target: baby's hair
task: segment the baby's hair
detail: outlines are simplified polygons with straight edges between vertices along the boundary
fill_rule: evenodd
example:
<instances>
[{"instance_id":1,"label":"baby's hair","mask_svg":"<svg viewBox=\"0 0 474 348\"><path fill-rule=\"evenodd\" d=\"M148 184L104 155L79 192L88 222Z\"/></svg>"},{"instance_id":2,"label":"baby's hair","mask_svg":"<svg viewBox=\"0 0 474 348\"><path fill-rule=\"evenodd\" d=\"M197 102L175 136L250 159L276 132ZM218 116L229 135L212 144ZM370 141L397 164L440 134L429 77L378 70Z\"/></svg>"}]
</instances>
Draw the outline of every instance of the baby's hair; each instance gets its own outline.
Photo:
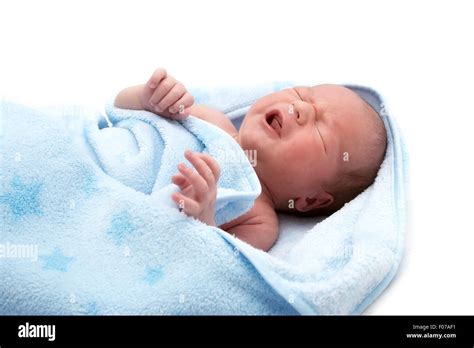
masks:
<instances>
[{"instance_id":1,"label":"baby's hair","mask_svg":"<svg viewBox=\"0 0 474 348\"><path fill-rule=\"evenodd\" d=\"M351 165L344 166L340 174L330 186L328 190L333 196L334 200L332 204L324 209L326 211L319 211L324 215L329 215L342 208L345 204L353 199L361 193L373 183L384 159L387 145L387 137L384 124L380 116L376 110L363 99L361 97L367 115L371 118L370 123L372 130L372 137L368 139L366 145L368 157L368 161L358 166Z\"/></svg>"},{"instance_id":2,"label":"baby's hair","mask_svg":"<svg viewBox=\"0 0 474 348\"><path fill-rule=\"evenodd\" d=\"M366 157L367 161L360 161L359 166L350 161L346 163L349 165L343 165L342 169L335 179L325 189L333 196L334 200L331 205L304 213L297 214L304 216L329 216L341 208L348 202L355 198L373 183L384 159L387 145L387 137L385 127L383 121L377 111L363 99L361 98L364 104L365 113L369 118L368 127L372 128L372 137L368 138L365 146L368 156Z\"/></svg>"}]
</instances>

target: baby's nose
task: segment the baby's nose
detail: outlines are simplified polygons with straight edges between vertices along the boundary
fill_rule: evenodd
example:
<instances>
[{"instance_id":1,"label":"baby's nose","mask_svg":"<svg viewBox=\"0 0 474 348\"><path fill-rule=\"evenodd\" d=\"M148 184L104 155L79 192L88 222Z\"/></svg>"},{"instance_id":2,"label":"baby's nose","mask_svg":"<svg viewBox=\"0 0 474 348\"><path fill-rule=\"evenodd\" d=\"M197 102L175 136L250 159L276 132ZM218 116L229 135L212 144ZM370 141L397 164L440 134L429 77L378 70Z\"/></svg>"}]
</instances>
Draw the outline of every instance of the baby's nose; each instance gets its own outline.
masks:
<instances>
[{"instance_id":1,"label":"baby's nose","mask_svg":"<svg viewBox=\"0 0 474 348\"><path fill-rule=\"evenodd\" d=\"M302 126L306 124L311 117L311 113L312 111L310 107L303 102L297 102L299 101L292 103L292 108L293 110L290 109L290 114L292 114L295 118L295 122L296 120L297 124Z\"/></svg>"}]
</instances>

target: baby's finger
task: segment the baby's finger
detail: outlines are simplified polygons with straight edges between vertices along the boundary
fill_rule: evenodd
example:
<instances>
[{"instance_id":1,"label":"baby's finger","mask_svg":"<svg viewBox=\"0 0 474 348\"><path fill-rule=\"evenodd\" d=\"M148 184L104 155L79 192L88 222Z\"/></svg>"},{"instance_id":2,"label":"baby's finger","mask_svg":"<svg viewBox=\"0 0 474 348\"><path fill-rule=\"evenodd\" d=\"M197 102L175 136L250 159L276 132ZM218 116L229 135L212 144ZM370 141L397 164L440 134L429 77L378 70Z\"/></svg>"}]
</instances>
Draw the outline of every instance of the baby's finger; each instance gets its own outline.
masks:
<instances>
[{"instance_id":1,"label":"baby's finger","mask_svg":"<svg viewBox=\"0 0 474 348\"><path fill-rule=\"evenodd\" d=\"M147 83L147 86L151 89L155 89L160 83L167 75L167 74L166 70L162 68L159 68L154 71L154 72Z\"/></svg>"},{"instance_id":2,"label":"baby's finger","mask_svg":"<svg viewBox=\"0 0 474 348\"><path fill-rule=\"evenodd\" d=\"M182 97L183 97L186 92L186 89L182 83L178 82L177 82L168 93L167 95L162 98L162 100L156 105L162 110L166 110L174 104Z\"/></svg>"},{"instance_id":3,"label":"baby's finger","mask_svg":"<svg viewBox=\"0 0 474 348\"><path fill-rule=\"evenodd\" d=\"M200 158L208 165L212 172L214 177L215 183L217 183L220 177L220 167L218 163L213 157L208 154L204 153L200 153L202 154L199 154Z\"/></svg>"},{"instance_id":4,"label":"baby's finger","mask_svg":"<svg viewBox=\"0 0 474 348\"><path fill-rule=\"evenodd\" d=\"M173 87L176 83L176 80L171 76L167 76L166 78L162 80L151 97L150 99L150 103L155 106L161 101L164 96L168 94L168 93ZM161 111L163 110L159 110L157 111Z\"/></svg>"},{"instance_id":5,"label":"baby's finger","mask_svg":"<svg viewBox=\"0 0 474 348\"><path fill-rule=\"evenodd\" d=\"M174 192L171 197L173 201L177 203L180 210L180 211L184 211L187 214L196 217L199 215L200 208L199 204L190 198L185 196L182 193Z\"/></svg>"},{"instance_id":6,"label":"baby's finger","mask_svg":"<svg viewBox=\"0 0 474 348\"><path fill-rule=\"evenodd\" d=\"M206 182L207 186L207 190L213 188L215 184L214 175L212 171L208 165L204 160L200 158L200 154L187 150L185 153L185 157L191 162L199 174Z\"/></svg>"},{"instance_id":7,"label":"baby's finger","mask_svg":"<svg viewBox=\"0 0 474 348\"><path fill-rule=\"evenodd\" d=\"M180 188L180 190L184 190L189 184L188 180L180 173L178 173L172 177L172 182Z\"/></svg>"},{"instance_id":8,"label":"baby's finger","mask_svg":"<svg viewBox=\"0 0 474 348\"><path fill-rule=\"evenodd\" d=\"M194 98L190 93L186 92L178 101L169 108L169 112L173 114L178 114L172 118L176 119L182 119L188 116L189 114L189 107L191 107L194 103Z\"/></svg>"},{"instance_id":9,"label":"baby's finger","mask_svg":"<svg viewBox=\"0 0 474 348\"><path fill-rule=\"evenodd\" d=\"M207 184L205 180L197 171L192 168L186 167L183 162L178 165L178 168L180 171L188 180L193 187L194 191L195 192L197 197L195 197L199 200L203 197L204 197L208 190L208 188Z\"/></svg>"}]
</instances>

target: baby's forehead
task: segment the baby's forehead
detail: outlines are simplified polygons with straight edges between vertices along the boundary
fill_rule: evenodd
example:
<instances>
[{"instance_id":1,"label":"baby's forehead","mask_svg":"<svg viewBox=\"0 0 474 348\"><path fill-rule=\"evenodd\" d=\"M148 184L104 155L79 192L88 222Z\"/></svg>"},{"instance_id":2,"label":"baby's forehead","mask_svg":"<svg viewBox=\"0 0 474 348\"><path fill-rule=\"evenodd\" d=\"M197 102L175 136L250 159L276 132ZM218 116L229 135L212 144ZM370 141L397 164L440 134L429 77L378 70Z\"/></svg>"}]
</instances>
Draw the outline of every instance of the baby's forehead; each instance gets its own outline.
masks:
<instances>
[{"instance_id":1,"label":"baby's forehead","mask_svg":"<svg viewBox=\"0 0 474 348\"><path fill-rule=\"evenodd\" d=\"M272 93L273 100L281 100L287 101L290 94L294 98L301 99L308 102L314 102L319 107L321 111L330 111L338 113L346 113L350 111L361 110L365 109L366 102L356 93L350 89L344 86L335 84L321 84L317 85L297 85L283 89L278 92Z\"/></svg>"},{"instance_id":2,"label":"baby's forehead","mask_svg":"<svg viewBox=\"0 0 474 348\"><path fill-rule=\"evenodd\" d=\"M300 86L299 88L305 89L307 91L308 97L315 101L323 101L333 107L354 108L360 110L365 109L366 101L362 98L354 91L346 87L341 85L331 84L320 84L322 85L306 86Z\"/></svg>"},{"instance_id":3,"label":"baby's forehead","mask_svg":"<svg viewBox=\"0 0 474 348\"><path fill-rule=\"evenodd\" d=\"M358 100L358 95L354 92L348 88L344 86L335 84L321 84L317 85L308 86L310 85L302 86L295 86L295 88L302 88L313 94L322 95L332 96L357 98Z\"/></svg>"}]
</instances>

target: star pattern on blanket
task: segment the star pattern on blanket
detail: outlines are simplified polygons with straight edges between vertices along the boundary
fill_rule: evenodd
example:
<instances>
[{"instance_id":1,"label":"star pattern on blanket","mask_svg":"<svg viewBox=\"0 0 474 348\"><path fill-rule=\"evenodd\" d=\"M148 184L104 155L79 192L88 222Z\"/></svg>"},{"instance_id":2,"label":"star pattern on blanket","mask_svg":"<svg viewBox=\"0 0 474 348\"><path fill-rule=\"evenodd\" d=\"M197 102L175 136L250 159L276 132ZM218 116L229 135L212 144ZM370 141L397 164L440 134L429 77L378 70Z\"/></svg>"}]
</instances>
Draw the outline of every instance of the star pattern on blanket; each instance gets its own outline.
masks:
<instances>
[{"instance_id":1,"label":"star pattern on blanket","mask_svg":"<svg viewBox=\"0 0 474 348\"><path fill-rule=\"evenodd\" d=\"M147 268L146 273L143 279L146 282L151 285L153 285L159 280L163 277L163 272L161 267L149 268L151 267Z\"/></svg>"},{"instance_id":2,"label":"star pattern on blanket","mask_svg":"<svg viewBox=\"0 0 474 348\"><path fill-rule=\"evenodd\" d=\"M12 190L4 195L0 195L0 204L6 204L10 206L11 212L14 214L15 220L27 215L42 215L42 212L40 200L40 195L42 188L42 183L25 183L19 176L15 175L11 181L11 186Z\"/></svg>"},{"instance_id":3,"label":"star pattern on blanket","mask_svg":"<svg viewBox=\"0 0 474 348\"><path fill-rule=\"evenodd\" d=\"M87 197L90 197L97 189L97 180L95 176L91 174L87 174L83 176L82 187L83 192L85 193Z\"/></svg>"},{"instance_id":4,"label":"star pattern on blanket","mask_svg":"<svg viewBox=\"0 0 474 348\"><path fill-rule=\"evenodd\" d=\"M107 230L107 234L114 240L117 245L122 245L125 241L127 237L133 233L136 229L136 225L131 222L131 218L130 214L126 211L121 212L116 214L112 217L111 224L110 228Z\"/></svg>"},{"instance_id":5,"label":"star pattern on blanket","mask_svg":"<svg viewBox=\"0 0 474 348\"><path fill-rule=\"evenodd\" d=\"M98 313L98 308L96 302L88 302L86 306L86 314L89 315L97 315Z\"/></svg>"},{"instance_id":6,"label":"star pattern on blanket","mask_svg":"<svg viewBox=\"0 0 474 348\"><path fill-rule=\"evenodd\" d=\"M74 257L69 257L64 254L60 249L56 247L51 254L48 254L40 257L43 262L43 270L54 270L63 272L67 272L71 262L74 260Z\"/></svg>"},{"instance_id":7,"label":"star pattern on blanket","mask_svg":"<svg viewBox=\"0 0 474 348\"><path fill-rule=\"evenodd\" d=\"M85 195L88 199L92 196L94 192L98 191L97 178L96 174L88 167L85 165L81 165L77 170L77 176L79 179L79 188Z\"/></svg>"}]
</instances>

